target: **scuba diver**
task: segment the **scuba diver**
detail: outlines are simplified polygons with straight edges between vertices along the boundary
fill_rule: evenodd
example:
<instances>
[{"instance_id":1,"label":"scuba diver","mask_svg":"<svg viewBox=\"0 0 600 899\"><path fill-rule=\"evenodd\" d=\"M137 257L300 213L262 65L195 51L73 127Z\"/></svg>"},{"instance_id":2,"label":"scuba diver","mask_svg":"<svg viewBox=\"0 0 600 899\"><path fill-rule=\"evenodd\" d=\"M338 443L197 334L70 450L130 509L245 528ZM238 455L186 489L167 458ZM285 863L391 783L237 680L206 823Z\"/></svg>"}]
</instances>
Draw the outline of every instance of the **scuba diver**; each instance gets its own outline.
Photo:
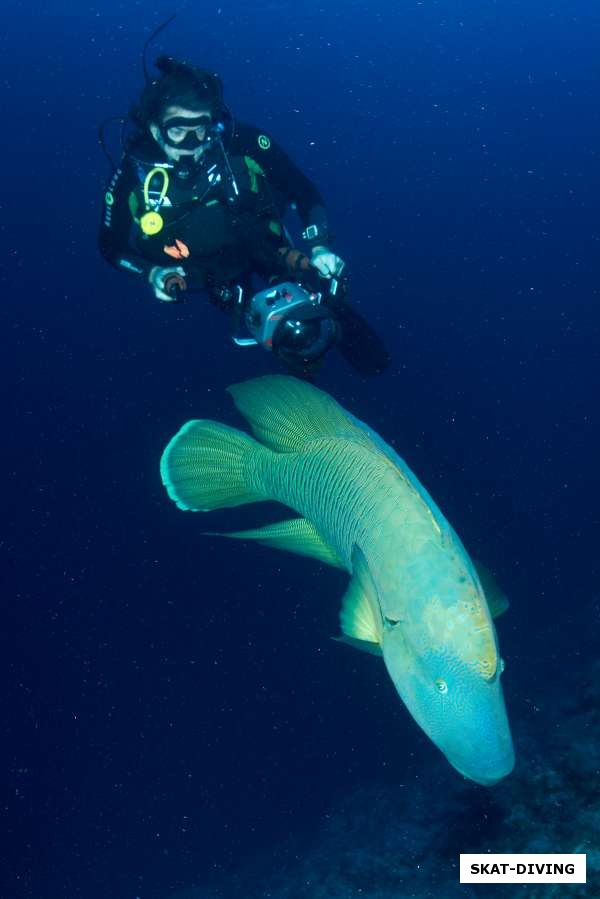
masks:
<instances>
[{"instance_id":1,"label":"scuba diver","mask_svg":"<svg viewBox=\"0 0 600 899\"><path fill-rule=\"evenodd\" d=\"M329 349L337 344L348 361L363 374L380 373L388 362L387 352L368 324L348 305L344 262L330 247L332 238L323 201L317 189L270 136L250 125L236 122L224 103L220 77L191 64L164 56L157 58L158 77L153 80L146 73L145 44L144 55L146 86L128 117L134 131L123 144L123 156L106 189L99 238L100 252L111 265L148 284L158 301L179 302L186 291L202 291L231 317L234 342L241 346L259 344L282 360L293 374L311 378ZM282 220L288 207L295 208L303 226L303 250L295 249ZM260 278L262 289L256 290L255 278Z\"/></svg>"}]
</instances>

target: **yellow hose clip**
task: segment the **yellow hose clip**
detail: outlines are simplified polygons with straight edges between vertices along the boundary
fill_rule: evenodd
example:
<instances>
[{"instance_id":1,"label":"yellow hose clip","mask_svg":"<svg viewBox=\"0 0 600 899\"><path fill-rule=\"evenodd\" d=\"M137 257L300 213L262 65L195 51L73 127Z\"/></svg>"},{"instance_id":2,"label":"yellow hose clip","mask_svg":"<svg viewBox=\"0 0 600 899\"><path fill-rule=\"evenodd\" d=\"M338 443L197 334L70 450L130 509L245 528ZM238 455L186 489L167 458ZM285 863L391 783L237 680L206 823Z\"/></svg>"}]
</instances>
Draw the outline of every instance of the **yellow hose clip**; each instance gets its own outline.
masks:
<instances>
[{"instance_id":1,"label":"yellow hose clip","mask_svg":"<svg viewBox=\"0 0 600 899\"><path fill-rule=\"evenodd\" d=\"M159 167L155 167L146 176L143 189L144 201L147 211L140 219L140 226L143 233L148 236L152 236L158 234L164 226L164 222L163 218L158 211L163 202L167 192L169 184L169 177L167 171L163 168ZM152 179L156 175L161 175L163 183L157 201L150 202L149 190ZM150 206L154 206L153 210Z\"/></svg>"}]
</instances>

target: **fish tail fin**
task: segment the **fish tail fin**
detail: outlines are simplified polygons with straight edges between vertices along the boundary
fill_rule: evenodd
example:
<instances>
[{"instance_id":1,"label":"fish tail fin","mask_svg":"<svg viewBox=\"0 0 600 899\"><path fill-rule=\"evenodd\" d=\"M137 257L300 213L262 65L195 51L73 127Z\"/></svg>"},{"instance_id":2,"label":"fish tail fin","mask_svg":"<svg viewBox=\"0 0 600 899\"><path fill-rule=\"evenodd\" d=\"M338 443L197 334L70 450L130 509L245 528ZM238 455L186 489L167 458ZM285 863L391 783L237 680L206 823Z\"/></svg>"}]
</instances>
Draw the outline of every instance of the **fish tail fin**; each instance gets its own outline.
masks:
<instances>
[{"instance_id":1,"label":"fish tail fin","mask_svg":"<svg viewBox=\"0 0 600 899\"><path fill-rule=\"evenodd\" d=\"M160 464L161 478L170 498L183 510L206 511L266 500L271 497L261 493L259 486L253 483L257 457L270 452L248 435L232 427L208 420L193 420L186 423L172 439L163 452Z\"/></svg>"}]
</instances>

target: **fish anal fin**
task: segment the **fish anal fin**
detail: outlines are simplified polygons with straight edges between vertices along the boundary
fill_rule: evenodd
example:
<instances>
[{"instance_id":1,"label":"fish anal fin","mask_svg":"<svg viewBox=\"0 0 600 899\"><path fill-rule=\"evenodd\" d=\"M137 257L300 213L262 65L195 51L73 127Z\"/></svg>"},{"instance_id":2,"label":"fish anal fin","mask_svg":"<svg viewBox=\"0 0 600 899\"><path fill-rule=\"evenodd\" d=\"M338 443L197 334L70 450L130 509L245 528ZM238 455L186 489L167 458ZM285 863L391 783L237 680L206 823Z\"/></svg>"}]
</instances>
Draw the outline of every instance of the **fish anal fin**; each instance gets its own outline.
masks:
<instances>
[{"instance_id":1,"label":"fish anal fin","mask_svg":"<svg viewBox=\"0 0 600 899\"><path fill-rule=\"evenodd\" d=\"M344 563L333 549L324 541L313 524L304 518L295 518L249 530L215 534L219 536L244 540L255 540L269 547L294 553L312 558L334 567L345 568Z\"/></svg>"}]
</instances>

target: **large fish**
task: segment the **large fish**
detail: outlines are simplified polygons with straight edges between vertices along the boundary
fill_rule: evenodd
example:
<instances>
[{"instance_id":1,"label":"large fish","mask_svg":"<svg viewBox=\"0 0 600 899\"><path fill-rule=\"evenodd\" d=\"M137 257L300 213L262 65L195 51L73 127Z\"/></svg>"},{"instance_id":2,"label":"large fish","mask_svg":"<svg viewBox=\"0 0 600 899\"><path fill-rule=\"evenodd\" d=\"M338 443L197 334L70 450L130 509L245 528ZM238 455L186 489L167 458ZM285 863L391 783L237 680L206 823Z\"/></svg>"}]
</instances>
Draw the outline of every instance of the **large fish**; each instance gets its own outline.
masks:
<instances>
[{"instance_id":1,"label":"large fish","mask_svg":"<svg viewBox=\"0 0 600 899\"><path fill-rule=\"evenodd\" d=\"M166 447L161 460L161 477L170 497L184 510L205 511L265 500L278 500L302 516L278 524L225 536L259 540L265 544L310 556L348 571L351 577L339 617L345 641L381 655L397 691L415 720L461 774L483 785L493 784L513 770L514 754L500 682L502 667L492 615L479 575L456 533L402 459L374 432L340 406L330 395L306 383L286 376L264 376L228 388L237 407L250 424L256 439L234 428L208 420L188 421Z\"/></svg>"}]
</instances>

